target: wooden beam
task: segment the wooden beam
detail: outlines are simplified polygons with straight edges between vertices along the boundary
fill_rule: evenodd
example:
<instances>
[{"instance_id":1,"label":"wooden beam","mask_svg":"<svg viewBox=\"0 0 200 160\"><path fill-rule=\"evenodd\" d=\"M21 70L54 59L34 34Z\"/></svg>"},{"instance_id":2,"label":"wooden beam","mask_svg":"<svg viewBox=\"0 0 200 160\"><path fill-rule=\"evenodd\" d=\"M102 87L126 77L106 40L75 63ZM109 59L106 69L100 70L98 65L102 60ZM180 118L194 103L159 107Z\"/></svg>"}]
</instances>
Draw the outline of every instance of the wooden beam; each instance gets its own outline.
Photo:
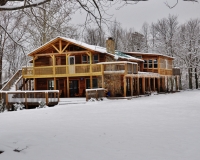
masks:
<instances>
[{"instance_id":1,"label":"wooden beam","mask_svg":"<svg viewBox=\"0 0 200 160\"><path fill-rule=\"evenodd\" d=\"M52 44L53 48L57 51L59 52L57 53L60 53L59 49L57 47Z\"/></svg>"},{"instance_id":2,"label":"wooden beam","mask_svg":"<svg viewBox=\"0 0 200 160\"><path fill-rule=\"evenodd\" d=\"M65 47L63 48L61 52L63 53L67 47L68 47L70 43L67 43Z\"/></svg>"}]
</instances>

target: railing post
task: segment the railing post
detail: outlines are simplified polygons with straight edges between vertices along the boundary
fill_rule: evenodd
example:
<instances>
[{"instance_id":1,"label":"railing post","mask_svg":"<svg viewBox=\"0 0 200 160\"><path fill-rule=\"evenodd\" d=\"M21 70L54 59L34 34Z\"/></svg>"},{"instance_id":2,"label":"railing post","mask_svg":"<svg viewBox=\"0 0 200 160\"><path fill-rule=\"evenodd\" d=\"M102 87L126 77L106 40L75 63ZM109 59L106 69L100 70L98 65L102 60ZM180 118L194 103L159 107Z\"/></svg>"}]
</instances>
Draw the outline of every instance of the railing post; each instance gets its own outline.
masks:
<instances>
[{"instance_id":1,"label":"railing post","mask_svg":"<svg viewBox=\"0 0 200 160\"><path fill-rule=\"evenodd\" d=\"M27 93L25 91L24 95L25 93L25 103L26 109L28 109L27 98Z\"/></svg>"},{"instance_id":2,"label":"railing post","mask_svg":"<svg viewBox=\"0 0 200 160\"><path fill-rule=\"evenodd\" d=\"M45 92L46 104L47 106L49 102L48 101L48 92L49 91Z\"/></svg>"}]
</instances>

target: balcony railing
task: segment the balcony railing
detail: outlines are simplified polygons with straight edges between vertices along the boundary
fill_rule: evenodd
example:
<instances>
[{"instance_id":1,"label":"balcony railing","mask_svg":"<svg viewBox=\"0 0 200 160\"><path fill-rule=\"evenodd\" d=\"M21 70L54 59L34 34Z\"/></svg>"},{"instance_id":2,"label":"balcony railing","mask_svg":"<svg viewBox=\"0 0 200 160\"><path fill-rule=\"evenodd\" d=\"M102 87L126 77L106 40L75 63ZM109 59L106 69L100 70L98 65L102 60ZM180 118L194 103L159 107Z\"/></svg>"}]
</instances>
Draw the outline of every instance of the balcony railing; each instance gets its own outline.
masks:
<instances>
[{"instance_id":1,"label":"balcony railing","mask_svg":"<svg viewBox=\"0 0 200 160\"><path fill-rule=\"evenodd\" d=\"M23 67L22 70L22 74L25 78L30 77L39 77L44 76L42 77L51 76L70 76L68 75L77 76L84 76L82 75L88 76L86 75L93 73L91 74L101 75L104 71L104 73L109 72L119 72L123 74L130 74L137 73L137 63L133 63L124 61L119 62L119 61L115 62L105 62L93 64L83 64L67 65L45 66L47 67L41 66L43 67Z\"/></svg>"}]
</instances>

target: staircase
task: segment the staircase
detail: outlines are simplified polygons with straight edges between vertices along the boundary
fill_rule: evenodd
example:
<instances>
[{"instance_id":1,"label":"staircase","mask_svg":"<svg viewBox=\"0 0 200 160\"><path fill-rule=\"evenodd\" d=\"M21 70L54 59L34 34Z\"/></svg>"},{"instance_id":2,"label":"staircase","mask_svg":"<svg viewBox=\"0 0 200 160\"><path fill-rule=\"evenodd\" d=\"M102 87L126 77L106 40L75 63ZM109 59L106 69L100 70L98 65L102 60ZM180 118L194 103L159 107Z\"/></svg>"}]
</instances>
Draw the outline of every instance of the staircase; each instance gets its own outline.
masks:
<instances>
[{"instance_id":1,"label":"staircase","mask_svg":"<svg viewBox=\"0 0 200 160\"><path fill-rule=\"evenodd\" d=\"M21 88L23 84L22 83L22 70L21 69L17 71L9 80L2 88L1 91L7 91L11 90L11 87L15 86L14 87L13 89L12 87L12 90L17 90Z\"/></svg>"}]
</instances>

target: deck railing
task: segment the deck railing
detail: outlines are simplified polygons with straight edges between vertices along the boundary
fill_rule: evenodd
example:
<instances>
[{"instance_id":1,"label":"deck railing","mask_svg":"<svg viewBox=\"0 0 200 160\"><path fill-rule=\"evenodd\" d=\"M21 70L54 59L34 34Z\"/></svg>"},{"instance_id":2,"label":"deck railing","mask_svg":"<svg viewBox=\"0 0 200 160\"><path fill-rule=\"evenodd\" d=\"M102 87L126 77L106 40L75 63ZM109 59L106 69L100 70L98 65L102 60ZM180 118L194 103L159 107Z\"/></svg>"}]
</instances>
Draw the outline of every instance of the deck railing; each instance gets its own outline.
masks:
<instances>
[{"instance_id":1,"label":"deck railing","mask_svg":"<svg viewBox=\"0 0 200 160\"><path fill-rule=\"evenodd\" d=\"M46 105L53 105L58 104L59 100L59 90L38 90L36 91L0 91L0 95L1 99L4 99L5 104L8 109L10 109L14 103L23 103L26 107L28 109L30 105L38 105L40 100L46 103Z\"/></svg>"},{"instance_id":2,"label":"deck railing","mask_svg":"<svg viewBox=\"0 0 200 160\"><path fill-rule=\"evenodd\" d=\"M64 65L54 66L30 67L23 67L22 70L22 75L26 77L36 76L55 75L61 75L76 74L80 74L97 73L101 73L101 65L99 64L77 64L75 65Z\"/></svg>"}]
</instances>

